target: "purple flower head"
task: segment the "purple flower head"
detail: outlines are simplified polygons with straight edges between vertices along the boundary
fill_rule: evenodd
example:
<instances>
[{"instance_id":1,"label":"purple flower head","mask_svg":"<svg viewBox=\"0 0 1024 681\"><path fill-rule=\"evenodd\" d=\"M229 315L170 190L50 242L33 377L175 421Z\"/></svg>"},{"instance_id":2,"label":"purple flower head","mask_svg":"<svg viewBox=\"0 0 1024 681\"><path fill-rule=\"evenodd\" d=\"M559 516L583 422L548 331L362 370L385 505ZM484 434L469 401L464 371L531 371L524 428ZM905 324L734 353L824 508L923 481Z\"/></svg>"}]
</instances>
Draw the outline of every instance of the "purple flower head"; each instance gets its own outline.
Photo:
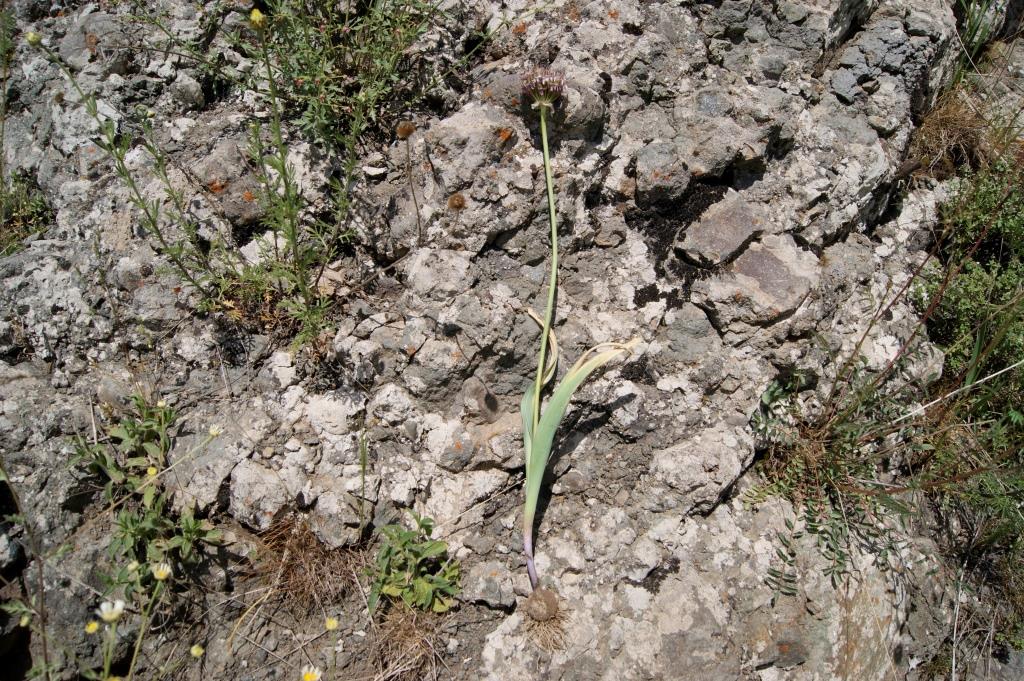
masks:
<instances>
[{"instance_id":1,"label":"purple flower head","mask_svg":"<svg viewBox=\"0 0 1024 681\"><path fill-rule=\"evenodd\" d=\"M523 93L532 100L534 108L545 107L551 107L562 95L565 85L565 77L561 72L539 67L535 67L526 72L522 77Z\"/></svg>"}]
</instances>

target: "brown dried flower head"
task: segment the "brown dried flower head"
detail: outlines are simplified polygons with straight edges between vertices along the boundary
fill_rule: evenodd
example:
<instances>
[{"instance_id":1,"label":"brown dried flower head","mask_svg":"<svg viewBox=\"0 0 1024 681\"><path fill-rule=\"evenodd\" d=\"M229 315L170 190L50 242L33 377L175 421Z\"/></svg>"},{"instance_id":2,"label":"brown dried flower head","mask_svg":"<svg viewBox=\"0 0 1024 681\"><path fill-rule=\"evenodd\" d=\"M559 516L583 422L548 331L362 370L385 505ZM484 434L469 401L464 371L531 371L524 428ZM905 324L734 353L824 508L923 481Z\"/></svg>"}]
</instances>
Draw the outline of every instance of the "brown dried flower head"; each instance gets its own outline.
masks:
<instances>
[{"instance_id":1,"label":"brown dried flower head","mask_svg":"<svg viewBox=\"0 0 1024 681\"><path fill-rule=\"evenodd\" d=\"M563 73L540 67L536 67L531 69L522 76L522 83L524 94L533 100L533 108L550 107L561 97L566 83Z\"/></svg>"},{"instance_id":2,"label":"brown dried flower head","mask_svg":"<svg viewBox=\"0 0 1024 681\"><path fill-rule=\"evenodd\" d=\"M462 193L455 193L448 198L447 203L449 209L455 211L459 211L465 208L466 204L466 200Z\"/></svg>"},{"instance_id":3,"label":"brown dried flower head","mask_svg":"<svg viewBox=\"0 0 1024 681\"><path fill-rule=\"evenodd\" d=\"M396 128L396 136L402 140L408 139L416 130L416 126L410 121L401 121Z\"/></svg>"}]
</instances>

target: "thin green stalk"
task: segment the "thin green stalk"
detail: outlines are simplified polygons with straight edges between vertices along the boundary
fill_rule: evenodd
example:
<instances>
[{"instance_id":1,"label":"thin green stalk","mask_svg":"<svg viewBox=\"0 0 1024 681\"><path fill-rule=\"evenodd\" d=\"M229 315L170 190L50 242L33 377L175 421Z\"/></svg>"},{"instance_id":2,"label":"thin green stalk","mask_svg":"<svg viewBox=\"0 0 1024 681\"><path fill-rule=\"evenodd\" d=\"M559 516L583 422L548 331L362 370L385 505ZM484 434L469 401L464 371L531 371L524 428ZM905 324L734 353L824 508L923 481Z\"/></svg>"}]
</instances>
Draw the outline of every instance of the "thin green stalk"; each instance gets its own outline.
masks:
<instances>
[{"instance_id":1,"label":"thin green stalk","mask_svg":"<svg viewBox=\"0 0 1024 681\"><path fill-rule=\"evenodd\" d=\"M287 152L284 144L280 111L280 101L275 81L266 37L260 29L260 47L268 78L272 120L271 127L275 149L280 167L279 173L284 194L283 199L287 207L285 236L291 251L293 280L298 287L306 307L311 307L314 301L306 274L303 270L299 247L300 232L298 224L297 202L298 196L287 167Z\"/></svg>"},{"instance_id":2,"label":"thin green stalk","mask_svg":"<svg viewBox=\"0 0 1024 681\"><path fill-rule=\"evenodd\" d=\"M540 420L541 396L548 340L551 326L557 286L558 254L557 227L556 208L547 132L546 120L548 105L541 104L539 108L541 136L549 216L551 251L551 263L547 301L541 336L538 365L534 388L533 413L533 429L537 429Z\"/></svg>"},{"instance_id":3,"label":"thin green stalk","mask_svg":"<svg viewBox=\"0 0 1024 681\"><path fill-rule=\"evenodd\" d=\"M127 678L130 681L133 677L134 670L145 635L151 618L151 614L153 606L159 599L162 594L164 586L164 581L157 581L153 594L149 601L143 614L141 625L137 637L129 667Z\"/></svg>"},{"instance_id":4,"label":"thin green stalk","mask_svg":"<svg viewBox=\"0 0 1024 681\"><path fill-rule=\"evenodd\" d=\"M157 203L148 201L142 193L126 162L126 150L118 142L113 122L102 119L99 115L96 97L84 92L73 73L59 56L48 47L42 44L37 36L33 44L45 54L48 60L57 65L67 78L78 95L87 113L97 124L105 140L99 144L110 156L114 163L116 173L127 186L131 194L131 200L143 213L145 224L156 237L164 254L171 260L180 275L203 296L207 295L206 289L181 258L175 248L168 242L159 225L159 209Z\"/></svg>"},{"instance_id":5,"label":"thin green stalk","mask_svg":"<svg viewBox=\"0 0 1024 681\"><path fill-rule=\"evenodd\" d=\"M115 621L109 624L107 632L107 639L103 656L103 678L106 679L110 677L110 670L113 660L113 654L116 646L117 634L117 622Z\"/></svg>"}]
</instances>

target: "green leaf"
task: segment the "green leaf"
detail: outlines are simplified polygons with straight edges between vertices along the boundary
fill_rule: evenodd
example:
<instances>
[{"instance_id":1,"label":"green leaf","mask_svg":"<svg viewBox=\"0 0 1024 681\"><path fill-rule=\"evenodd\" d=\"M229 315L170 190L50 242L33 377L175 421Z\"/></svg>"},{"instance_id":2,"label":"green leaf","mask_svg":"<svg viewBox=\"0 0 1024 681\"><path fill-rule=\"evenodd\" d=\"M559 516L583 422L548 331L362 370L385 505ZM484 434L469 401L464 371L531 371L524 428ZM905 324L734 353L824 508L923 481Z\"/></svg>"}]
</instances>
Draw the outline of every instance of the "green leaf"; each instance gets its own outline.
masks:
<instances>
[{"instance_id":1,"label":"green leaf","mask_svg":"<svg viewBox=\"0 0 1024 681\"><path fill-rule=\"evenodd\" d=\"M430 558L442 555L446 553L448 548L446 542L436 541L429 541L431 542L426 542L421 550L421 554L422 558Z\"/></svg>"},{"instance_id":2,"label":"green leaf","mask_svg":"<svg viewBox=\"0 0 1024 681\"><path fill-rule=\"evenodd\" d=\"M527 452L526 504L524 514L527 524L531 524L535 513L543 477L550 455L555 434L568 407L571 397L582 383L595 371L609 362L630 352L640 341L635 339L625 344L605 344L597 346L583 355L566 374L559 385L555 388L541 417L536 430L532 435Z\"/></svg>"},{"instance_id":3,"label":"green leaf","mask_svg":"<svg viewBox=\"0 0 1024 681\"><path fill-rule=\"evenodd\" d=\"M371 589L367 601L368 611L371 617L376 608L380 594L379 586L375 584Z\"/></svg>"}]
</instances>

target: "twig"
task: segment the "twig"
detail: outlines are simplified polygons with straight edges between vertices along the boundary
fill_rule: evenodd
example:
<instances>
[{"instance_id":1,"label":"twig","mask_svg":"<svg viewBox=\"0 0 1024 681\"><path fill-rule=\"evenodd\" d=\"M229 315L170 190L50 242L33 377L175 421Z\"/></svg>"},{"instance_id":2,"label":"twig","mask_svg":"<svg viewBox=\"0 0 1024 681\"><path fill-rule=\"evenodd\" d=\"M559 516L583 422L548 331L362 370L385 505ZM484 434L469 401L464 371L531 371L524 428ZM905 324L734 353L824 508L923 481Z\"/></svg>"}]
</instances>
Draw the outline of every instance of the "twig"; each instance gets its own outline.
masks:
<instances>
[{"instance_id":1,"label":"twig","mask_svg":"<svg viewBox=\"0 0 1024 681\"><path fill-rule=\"evenodd\" d=\"M995 378L1024 364L1024 358L1014 364L1004 368L970 384L962 386L955 390L939 397L926 404L915 409L894 420L892 423L894 424L923 412L936 404L960 393L966 391L991 379Z\"/></svg>"}]
</instances>

